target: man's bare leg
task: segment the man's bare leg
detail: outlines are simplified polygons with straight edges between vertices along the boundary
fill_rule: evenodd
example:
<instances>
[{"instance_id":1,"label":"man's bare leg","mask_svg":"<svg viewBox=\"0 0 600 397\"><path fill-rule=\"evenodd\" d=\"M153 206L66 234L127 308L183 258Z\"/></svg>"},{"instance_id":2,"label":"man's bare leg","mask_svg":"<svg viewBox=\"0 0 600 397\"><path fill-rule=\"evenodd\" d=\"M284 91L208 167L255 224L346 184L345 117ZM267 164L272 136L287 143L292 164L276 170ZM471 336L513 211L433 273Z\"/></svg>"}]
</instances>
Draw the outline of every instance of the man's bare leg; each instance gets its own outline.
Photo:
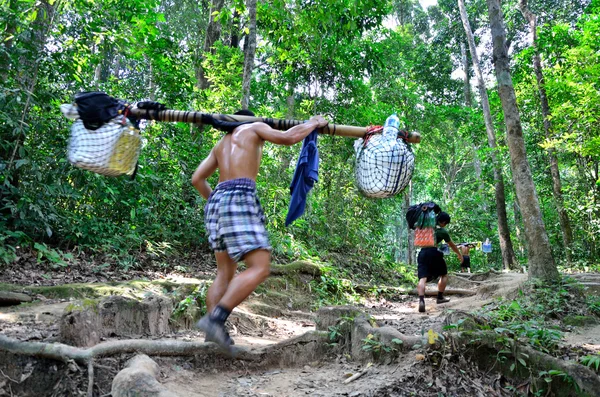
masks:
<instances>
[{"instance_id":1,"label":"man's bare leg","mask_svg":"<svg viewBox=\"0 0 600 397\"><path fill-rule=\"evenodd\" d=\"M417 288L419 299L419 312L425 312L425 303L424 299L425 295L425 291L427 279L426 277L420 279Z\"/></svg>"},{"instance_id":2,"label":"man's bare leg","mask_svg":"<svg viewBox=\"0 0 600 397\"><path fill-rule=\"evenodd\" d=\"M227 252L223 251L224 252L215 252L215 256L217 264L217 274L215 279L208 290L206 298L207 312L210 313L215 307L221 299L227 290L229 284L234 276L237 269L237 263L231 259Z\"/></svg>"},{"instance_id":3,"label":"man's bare leg","mask_svg":"<svg viewBox=\"0 0 600 397\"><path fill-rule=\"evenodd\" d=\"M232 341L225 330L224 325L232 310L251 294L256 288L261 283L267 278L270 272L270 252L266 250L256 250L247 254L244 259L248 269L234 277L228 284L224 294L217 304L211 311L198 322L197 326L206 333L207 340L218 343L222 348L228 350L232 353L231 347ZM219 292L218 286L214 295L210 299L216 298ZM210 304L215 304L213 300Z\"/></svg>"},{"instance_id":4,"label":"man's bare leg","mask_svg":"<svg viewBox=\"0 0 600 397\"><path fill-rule=\"evenodd\" d=\"M444 298L443 293L445 290L447 284L448 278L447 274L442 276L441 276L439 281L438 282L438 291L437 302L438 304L443 303L449 302L450 300L446 298Z\"/></svg>"},{"instance_id":5,"label":"man's bare leg","mask_svg":"<svg viewBox=\"0 0 600 397\"><path fill-rule=\"evenodd\" d=\"M271 255L269 251L260 249L250 252L244 257L244 261L249 268L232 279L226 292L219 302L218 305L230 311L237 306L253 292L270 274L270 263Z\"/></svg>"}]
</instances>

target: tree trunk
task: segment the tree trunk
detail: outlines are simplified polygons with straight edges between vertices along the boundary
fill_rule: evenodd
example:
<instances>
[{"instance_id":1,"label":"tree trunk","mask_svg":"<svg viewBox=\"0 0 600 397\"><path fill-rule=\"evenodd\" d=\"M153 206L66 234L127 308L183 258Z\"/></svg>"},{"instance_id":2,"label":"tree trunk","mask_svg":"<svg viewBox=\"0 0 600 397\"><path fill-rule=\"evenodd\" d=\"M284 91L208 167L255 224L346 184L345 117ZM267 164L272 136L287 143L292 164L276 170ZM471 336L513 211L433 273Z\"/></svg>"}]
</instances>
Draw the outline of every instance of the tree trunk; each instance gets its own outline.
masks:
<instances>
[{"instance_id":1,"label":"tree trunk","mask_svg":"<svg viewBox=\"0 0 600 397\"><path fill-rule=\"evenodd\" d=\"M407 228L407 252L406 261L407 265L411 266L415 264L415 260L414 237L414 232L409 228ZM412 182L409 182L409 185L404 194L404 202L405 214L411 204L410 200L412 193Z\"/></svg>"},{"instance_id":2,"label":"tree trunk","mask_svg":"<svg viewBox=\"0 0 600 397\"><path fill-rule=\"evenodd\" d=\"M215 15L212 13L220 12L224 4L224 0L213 0L210 11L209 16L210 19L207 28L203 50L203 54L209 52L213 52L212 48L215 43L220 37L221 27L220 22L215 20ZM204 54L198 58L198 63L196 67L196 72L197 84L200 89L204 89L208 88L210 84L206 77L202 64L204 60Z\"/></svg>"},{"instance_id":3,"label":"tree trunk","mask_svg":"<svg viewBox=\"0 0 600 397\"><path fill-rule=\"evenodd\" d=\"M520 209L518 204L516 200L513 203L513 208L515 224L515 233L517 237L517 241L519 245L518 248L521 256L525 256L524 248L526 243L523 238L521 231L521 222L522 220L520 216Z\"/></svg>"},{"instance_id":4,"label":"tree trunk","mask_svg":"<svg viewBox=\"0 0 600 397\"><path fill-rule=\"evenodd\" d=\"M238 48L240 39L239 40L240 24L240 14L236 8L233 12L232 26L232 30L230 42L230 47L234 48Z\"/></svg>"},{"instance_id":5,"label":"tree trunk","mask_svg":"<svg viewBox=\"0 0 600 397\"><path fill-rule=\"evenodd\" d=\"M541 60L537 44L537 17L528 9L527 0L519 0L519 8L524 17L528 22L530 27L532 44L534 50L533 59L533 65L538 86L545 135L547 140L551 139L553 127L550 118L550 111L545 86L545 82L542 70ZM549 149L548 154L553 185L553 192L555 204L559 218L567 262L571 263L571 251L573 239L569 217L564 207L564 202L562 193L562 189L557 157L554 149Z\"/></svg>"},{"instance_id":6,"label":"tree trunk","mask_svg":"<svg viewBox=\"0 0 600 397\"><path fill-rule=\"evenodd\" d=\"M246 5L249 15L249 33L246 38L247 42L244 60L243 80L242 87L243 96L241 101L242 109L248 109L250 94L250 86L256 49L256 14L257 0L248 0Z\"/></svg>"},{"instance_id":7,"label":"tree trunk","mask_svg":"<svg viewBox=\"0 0 600 397\"><path fill-rule=\"evenodd\" d=\"M498 233L504 269L518 269L517 259L515 255L508 225L506 208L505 189L501 167L497 157L496 146L496 141L489 101L477 52L473 35L465 8L464 0L458 0L461 17L469 45L474 70L477 77L488 141L488 145L492 149L490 153L493 165L495 186L496 209L498 221Z\"/></svg>"},{"instance_id":8,"label":"tree trunk","mask_svg":"<svg viewBox=\"0 0 600 397\"><path fill-rule=\"evenodd\" d=\"M466 49L464 42L461 42L460 46L461 48L461 57L464 73L463 79L464 85L464 90L465 106L470 107L472 106L471 89L469 75L469 67L467 54Z\"/></svg>"},{"instance_id":9,"label":"tree trunk","mask_svg":"<svg viewBox=\"0 0 600 397\"><path fill-rule=\"evenodd\" d=\"M541 212L538 198L527 158L519 112L511 76L503 17L498 0L487 0L493 45L493 57L498 85L499 94L502 104L507 132L507 140L510 154L512 175L523 220L528 249L529 269L530 278L539 278L546 281L558 279L559 275L553 256Z\"/></svg>"},{"instance_id":10,"label":"tree trunk","mask_svg":"<svg viewBox=\"0 0 600 397\"><path fill-rule=\"evenodd\" d=\"M294 119L295 117L295 103L294 88L290 89L289 94L286 99L287 109L286 114L286 118L289 119Z\"/></svg>"},{"instance_id":11,"label":"tree trunk","mask_svg":"<svg viewBox=\"0 0 600 397\"><path fill-rule=\"evenodd\" d=\"M469 75L469 64L466 49L464 42L461 42L461 57L464 73L463 80L464 88L463 86L465 101L465 106L469 108L473 107L472 100L472 93ZM478 190L481 198L480 202L483 213L487 213L488 209L487 202L484 198L485 186L481 175L482 175L481 163L477 152L479 147L473 142L472 146L473 150L473 164L476 178L479 184ZM491 228L489 218L486 217L486 224L489 230Z\"/></svg>"}]
</instances>

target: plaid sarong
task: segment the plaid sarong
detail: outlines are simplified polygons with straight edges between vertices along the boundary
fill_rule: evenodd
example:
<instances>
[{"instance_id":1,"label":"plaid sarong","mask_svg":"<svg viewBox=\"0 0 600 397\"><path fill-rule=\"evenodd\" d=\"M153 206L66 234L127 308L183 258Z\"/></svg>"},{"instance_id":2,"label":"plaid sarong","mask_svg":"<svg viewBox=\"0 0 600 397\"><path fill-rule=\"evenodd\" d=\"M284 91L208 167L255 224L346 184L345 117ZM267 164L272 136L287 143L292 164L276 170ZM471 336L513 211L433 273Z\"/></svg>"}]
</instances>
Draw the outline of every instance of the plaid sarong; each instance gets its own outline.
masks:
<instances>
[{"instance_id":1,"label":"plaid sarong","mask_svg":"<svg viewBox=\"0 0 600 397\"><path fill-rule=\"evenodd\" d=\"M210 246L215 251L226 251L233 260L238 262L249 252L259 249L271 250L267 232L265 226L265 216L257 196L255 181L247 178L240 178L222 182L218 184L211 194L205 207L205 221Z\"/></svg>"}]
</instances>

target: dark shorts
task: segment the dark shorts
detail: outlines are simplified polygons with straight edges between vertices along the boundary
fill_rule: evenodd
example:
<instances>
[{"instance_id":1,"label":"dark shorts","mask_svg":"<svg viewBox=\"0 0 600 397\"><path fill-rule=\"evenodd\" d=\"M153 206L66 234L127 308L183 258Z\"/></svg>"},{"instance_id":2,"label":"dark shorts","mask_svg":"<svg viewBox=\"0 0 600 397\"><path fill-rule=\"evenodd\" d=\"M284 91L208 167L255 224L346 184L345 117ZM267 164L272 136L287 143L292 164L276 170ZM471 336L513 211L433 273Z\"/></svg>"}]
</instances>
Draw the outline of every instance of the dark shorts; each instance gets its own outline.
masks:
<instances>
[{"instance_id":1,"label":"dark shorts","mask_svg":"<svg viewBox=\"0 0 600 397\"><path fill-rule=\"evenodd\" d=\"M226 251L235 262L240 261L247 253L259 249L271 250L267 232L265 226L265 216L257 196L255 182L247 177L220 182L211 194L205 207L205 221L208 237L208 241L212 250L219 252Z\"/></svg>"},{"instance_id":2,"label":"dark shorts","mask_svg":"<svg viewBox=\"0 0 600 397\"><path fill-rule=\"evenodd\" d=\"M470 268L470 256L466 255L463 255L463 262L461 266L463 268Z\"/></svg>"},{"instance_id":3,"label":"dark shorts","mask_svg":"<svg viewBox=\"0 0 600 397\"><path fill-rule=\"evenodd\" d=\"M436 247L431 247L429 248L424 248L420 251L417 259L418 265L418 278L421 279L426 277L428 282L447 274L447 265L444 259L443 253L439 251Z\"/></svg>"}]
</instances>

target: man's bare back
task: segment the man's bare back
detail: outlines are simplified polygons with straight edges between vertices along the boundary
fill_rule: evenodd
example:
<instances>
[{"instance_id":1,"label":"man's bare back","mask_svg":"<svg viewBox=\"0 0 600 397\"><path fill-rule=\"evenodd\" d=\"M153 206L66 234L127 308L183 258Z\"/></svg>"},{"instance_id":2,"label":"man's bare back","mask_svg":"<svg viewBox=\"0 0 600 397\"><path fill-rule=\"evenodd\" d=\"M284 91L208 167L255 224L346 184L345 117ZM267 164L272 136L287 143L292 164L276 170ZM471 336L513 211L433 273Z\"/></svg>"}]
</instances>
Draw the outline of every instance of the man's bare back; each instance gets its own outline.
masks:
<instances>
[{"instance_id":1,"label":"man's bare back","mask_svg":"<svg viewBox=\"0 0 600 397\"><path fill-rule=\"evenodd\" d=\"M470 245L466 244L459 246L463 255L469 255L470 249L471 248Z\"/></svg>"},{"instance_id":2,"label":"man's bare back","mask_svg":"<svg viewBox=\"0 0 600 397\"><path fill-rule=\"evenodd\" d=\"M301 141L314 129L325 127L329 123L321 116L315 116L307 122L296 126L286 131L275 130L266 124L261 122L241 125L232 132L224 136L215 146L207 158L199 165L192 178L192 183L206 200L212 191L206 180L219 168L219 182L239 178L247 178L255 180L259 170L264 142L268 141L280 145L292 145Z\"/></svg>"},{"instance_id":3,"label":"man's bare back","mask_svg":"<svg viewBox=\"0 0 600 397\"><path fill-rule=\"evenodd\" d=\"M233 132L226 135L217 143L213 149L213 153L216 158L217 166L219 170L219 181L221 182L238 178L247 178L255 180L259 170L263 150L264 140L255 132L256 126L254 124L246 124L236 128Z\"/></svg>"}]
</instances>

